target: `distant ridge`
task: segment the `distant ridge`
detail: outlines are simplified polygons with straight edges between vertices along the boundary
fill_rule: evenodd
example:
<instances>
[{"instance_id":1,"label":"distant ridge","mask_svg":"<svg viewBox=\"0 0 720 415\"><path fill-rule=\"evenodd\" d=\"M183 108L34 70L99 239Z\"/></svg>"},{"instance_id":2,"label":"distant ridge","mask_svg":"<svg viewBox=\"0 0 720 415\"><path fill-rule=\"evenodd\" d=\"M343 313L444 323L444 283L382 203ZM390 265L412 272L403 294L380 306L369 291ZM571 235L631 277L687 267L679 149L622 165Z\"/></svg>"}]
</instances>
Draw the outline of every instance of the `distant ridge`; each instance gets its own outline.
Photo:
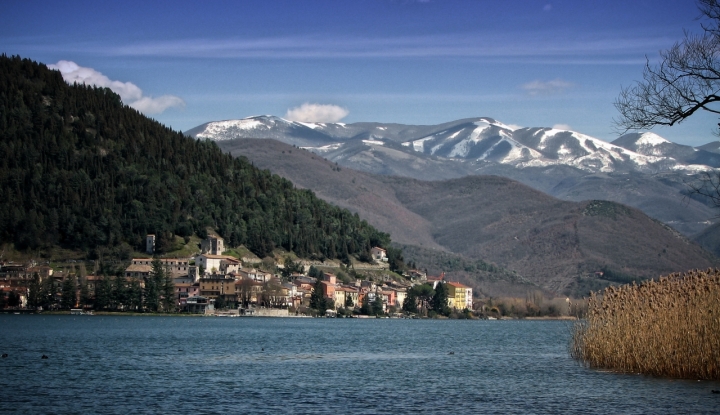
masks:
<instances>
[{"instance_id":1,"label":"distant ridge","mask_svg":"<svg viewBox=\"0 0 720 415\"><path fill-rule=\"evenodd\" d=\"M241 138L270 138L325 154L332 159L342 158L346 149L354 144L363 144L369 147L390 146L402 151L460 161L486 161L510 165L520 168L564 165L595 173L633 172L654 173L665 171L680 171L692 173L720 167L720 158L708 151L675 144L652 133L628 134L611 143L574 131L540 127L514 128L488 117L469 118L436 125L413 125L370 123L305 123L287 120L276 116L262 115L236 120L209 122L187 131L192 137L220 141Z\"/></svg>"},{"instance_id":2,"label":"distant ridge","mask_svg":"<svg viewBox=\"0 0 720 415\"><path fill-rule=\"evenodd\" d=\"M625 135L610 143L573 131L540 127L522 128L514 127L489 117L466 118L436 125L407 125L388 123L300 123L272 116L253 116L245 119L206 123L186 132L197 138L213 140L219 143L239 138L275 139L290 145L304 148L343 167L384 175L407 177L423 180L440 180L487 174L507 177L564 200L577 201L596 199L613 201L634 207L690 237L698 235L718 220L714 208L703 200L688 196L688 184L704 173L715 171L720 164L720 141L696 148L675 144L653 133L634 133ZM708 244L709 239L703 238L704 246L711 251L717 248Z\"/></svg>"}]
</instances>

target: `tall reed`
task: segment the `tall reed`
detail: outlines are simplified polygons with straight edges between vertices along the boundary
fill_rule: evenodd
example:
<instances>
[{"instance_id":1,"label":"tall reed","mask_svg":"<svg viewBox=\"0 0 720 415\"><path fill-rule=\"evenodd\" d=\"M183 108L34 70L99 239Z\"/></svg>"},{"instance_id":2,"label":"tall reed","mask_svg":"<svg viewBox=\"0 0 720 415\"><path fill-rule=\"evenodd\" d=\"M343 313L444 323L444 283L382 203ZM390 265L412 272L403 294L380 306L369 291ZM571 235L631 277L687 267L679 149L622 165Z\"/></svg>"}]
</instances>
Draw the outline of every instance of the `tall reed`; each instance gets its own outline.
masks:
<instances>
[{"instance_id":1,"label":"tall reed","mask_svg":"<svg viewBox=\"0 0 720 415\"><path fill-rule=\"evenodd\" d=\"M592 294L589 300L587 318L575 325L570 350L572 356L591 367L631 373L640 373L658 376L697 379L720 379L720 270L710 269L706 271L695 270L685 273L677 273L662 277L658 280L617 287L609 287L600 295Z\"/></svg>"}]
</instances>

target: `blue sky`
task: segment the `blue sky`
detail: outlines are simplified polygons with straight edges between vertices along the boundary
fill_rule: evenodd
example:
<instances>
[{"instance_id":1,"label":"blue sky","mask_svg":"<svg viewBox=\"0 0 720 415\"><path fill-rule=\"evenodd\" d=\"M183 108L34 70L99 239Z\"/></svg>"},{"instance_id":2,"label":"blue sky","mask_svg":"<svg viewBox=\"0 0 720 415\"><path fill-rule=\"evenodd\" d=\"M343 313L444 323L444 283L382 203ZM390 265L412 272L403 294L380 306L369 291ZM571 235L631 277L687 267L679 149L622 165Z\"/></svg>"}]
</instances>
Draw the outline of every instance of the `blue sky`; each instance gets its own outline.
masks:
<instances>
[{"instance_id":1,"label":"blue sky","mask_svg":"<svg viewBox=\"0 0 720 415\"><path fill-rule=\"evenodd\" d=\"M699 13L693 0L522 1L396 0L268 1L129 1L121 2L4 0L0 6L0 52L30 58L50 65L70 60L93 76L125 89L124 101L177 130L186 130L205 122L264 114L283 115L305 103L339 107L334 116L344 122L372 121L411 124L434 124L467 117L488 116L507 124L532 127L561 125L609 141L617 137L611 121L618 116L613 104L621 88L641 78L645 57L656 60L658 52L683 38L683 30L697 31ZM676 143L699 145L718 139L710 133L718 121L710 114L699 114L676 127L653 130Z\"/></svg>"}]
</instances>

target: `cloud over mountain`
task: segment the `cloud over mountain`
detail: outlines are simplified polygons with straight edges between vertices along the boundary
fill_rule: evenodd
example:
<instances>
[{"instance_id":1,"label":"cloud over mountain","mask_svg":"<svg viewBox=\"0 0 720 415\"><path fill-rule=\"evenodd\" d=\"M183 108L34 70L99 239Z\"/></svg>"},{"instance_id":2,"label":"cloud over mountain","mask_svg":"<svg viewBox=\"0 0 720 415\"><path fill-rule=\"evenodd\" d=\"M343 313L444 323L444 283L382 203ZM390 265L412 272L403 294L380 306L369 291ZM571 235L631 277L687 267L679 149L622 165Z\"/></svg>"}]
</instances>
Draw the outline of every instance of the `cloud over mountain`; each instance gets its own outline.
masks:
<instances>
[{"instance_id":1,"label":"cloud over mountain","mask_svg":"<svg viewBox=\"0 0 720 415\"><path fill-rule=\"evenodd\" d=\"M569 88L573 86L573 84L569 82L558 79L547 81L542 81L536 80L522 85L522 87L528 94L533 95L547 95L562 92Z\"/></svg>"},{"instance_id":2,"label":"cloud over mountain","mask_svg":"<svg viewBox=\"0 0 720 415\"><path fill-rule=\"evenodd\" d=\"M172 107L181 108L185 106L185 102L179 97L172 95L164 95L155 98L143 95L143 91L136 85L130 82L123 82L110 79L106 76L92 68L82 67L71 61L61 60L55 64L48 65L48 68L60 71L64 80L70 84L74 83L91 85L109 88L120 96L124 103L132 107L145 114L156 114L164 112L167 109Z\"/></svg>"},{"instance_id":3,"label":"cloud over mountain","mask_svg":"<svg viewBox=\"0 0 720 415\"><path fill-rule=\"evenodd\" d=\"M338 122L349 114L348 110L337 105L309 103L305 102L301 106L289 109L286 113L284 118L294 121L305 122L312 122L331 123Z\"/></svg>"}]
</instances>

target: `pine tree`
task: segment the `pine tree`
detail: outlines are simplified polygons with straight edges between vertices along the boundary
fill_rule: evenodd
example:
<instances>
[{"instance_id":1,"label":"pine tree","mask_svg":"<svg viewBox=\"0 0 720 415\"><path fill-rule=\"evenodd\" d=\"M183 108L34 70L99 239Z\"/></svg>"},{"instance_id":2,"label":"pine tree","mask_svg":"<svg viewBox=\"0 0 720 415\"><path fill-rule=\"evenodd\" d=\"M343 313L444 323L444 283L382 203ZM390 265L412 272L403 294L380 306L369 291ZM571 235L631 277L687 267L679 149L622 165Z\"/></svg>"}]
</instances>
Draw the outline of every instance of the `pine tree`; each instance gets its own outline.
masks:
<instances>
[{"instance_id":1,"label":"pine tree","mask_svg":"<svg viewBox=\"0 0 720 415\"><path fill-rule=\"evenodd\" d=\"M46 310L50 310L56 306L56 301L55 297L56 291L53 280L52 278L48 277L42 282L40 291L39 296L39 306Z\"/></svg>"},{"instance_id":2,"label":"pine tree","mask_svg":"<svg viewBox=\"0 0 720 415\"><path fill-rule=\"evenodd\" d=\"M402 310L407 313L418 313L417 302L417 296L414 290L410 289L407 293L402 305Z\"/></svg>"},{"instance_id":3,"label":"pine tree","mask_svg":"<svg viewBox=\"0 0 720 415\"><path fill-rule=\"evenodd\" d=\"M118 274L113 278L112 285L112 292L110 304L111 308L115 310L123 309L127 303L127 284L124 276Z\"/></svg>"},{"instance_id":4,"label":"pine tree","mask_svg":"<svg viewBox=\"0 0 720 415\"><path fill-rule=\"evenodd\" d=\"M127 294L128 310L133 311L138 311L142 310L143 302L143 292L141 287L140 282L137 278L132 278L129 284Z\"/></svg>"},{"instance_id":5,"label":"pine tree","mask_svg":"<svg viewBox=\"0 0 720 415\"><path fill-rule=\"evenodd\" d=\"M163 310L166 312L174 312L176 308L177 304L176 297L175 288L171 273L167 270L165 270L165 274L162 283L162 290L161 288Z\"/></svg>"},{"instance_id":6,"label":"pine tree","mask_svg":"<svg viewBox=\"0 0 720 415\"><path fill-rule=\"evenodd\" d=\"M432 310L441 315L446 316L450 314L450 310L448 304L448 293L446 284L441 282L437 285L435 289L435 293L432 299Z\"/></svg>"},{"instance_id":7,"label":"pine tree","mask_svg":"<svg viewBox=\"0 0 720 415\"><path fill-rule=\"evenodd\" d=\"M91 304L92 300L86 279L80 279L80 298L79 300L81 307L87 307Z\"/></svg>"},{"instance_id":8,"label":"pine tree","mask_svg":"<svg viewBox=\"0 0 720 415\"><path fill-rule=\"evenodd\" d=\"M165 279L166 272L159 258L152 261L152 269L145 283L145 290L144 295L146 308L152 312L159 312L161 305L161 297Z\"/></svg>"},{"instance_id":9,"label":"pine tree","mask_svg":"<svg viewBox=\"0 0 720 415\"><path fill-rule=\"evenodd\" d=\"M28 284L28 288L27 307L30 309L36 309L41 306L42 301L41 300L41 285L40 278L38 273L34 273L32 278Z\"/></svg>"},{"instance_id":10,"label":"pine tree","mask_svg":"<svg viewBox=\"0 0 720 415\"><path fill-rule=\"evenodd\" d=\"M112 300L112 285L109 277L106 276L102 276L99 281L96 282L95 289L95 295L94 308L98 310L102 310L110 307Z\"/></svg>"},{"instance_id":11,"label":"pine tree","mask_svg":"<svg viewBox=\"0 0 720 415\"><path fill-rule=\"evenodd\" d=\"M62 284L61 295L61 302L60 306L64 309L70 309L75 307L77 300L77 289L75 281L75 276L71 274L65 277Z\"/></svg>"}]
</instances>

